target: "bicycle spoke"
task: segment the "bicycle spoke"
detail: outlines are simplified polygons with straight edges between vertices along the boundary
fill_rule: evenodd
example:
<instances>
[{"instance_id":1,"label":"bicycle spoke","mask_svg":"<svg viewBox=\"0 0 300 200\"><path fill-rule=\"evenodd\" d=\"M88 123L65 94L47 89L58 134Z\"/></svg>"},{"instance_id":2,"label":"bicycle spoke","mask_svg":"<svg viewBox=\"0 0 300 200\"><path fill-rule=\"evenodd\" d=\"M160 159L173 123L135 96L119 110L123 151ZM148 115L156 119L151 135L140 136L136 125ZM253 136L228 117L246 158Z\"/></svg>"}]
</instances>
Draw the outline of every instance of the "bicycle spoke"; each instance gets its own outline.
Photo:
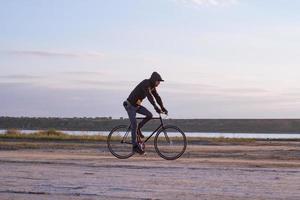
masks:
<instances>
[{"instance_id":1,"label":"bicycle spoke","mask_svg":"<svg viewBox=\"0 0 300 200\"><path fill-rule=\"evenodd\" d=\"M166 131L167 130L163 130L165 138L168 143L170 143L170 139Z\"/></svg>"}]
</instances>

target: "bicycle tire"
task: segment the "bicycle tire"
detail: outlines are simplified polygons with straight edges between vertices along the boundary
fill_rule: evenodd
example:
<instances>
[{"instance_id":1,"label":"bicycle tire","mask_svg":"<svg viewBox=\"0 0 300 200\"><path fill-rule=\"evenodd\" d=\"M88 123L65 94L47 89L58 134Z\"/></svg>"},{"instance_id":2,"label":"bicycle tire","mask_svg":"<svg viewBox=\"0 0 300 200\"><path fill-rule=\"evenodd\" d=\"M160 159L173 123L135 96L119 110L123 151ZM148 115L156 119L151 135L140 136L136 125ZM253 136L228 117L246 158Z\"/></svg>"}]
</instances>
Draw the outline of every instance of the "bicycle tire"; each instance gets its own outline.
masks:
<instances>
[{"instance_id":1,"label":"bicycle tire","mask_svg":"<svg viewBox=\"0 0 300 200\"><path fill-rule=\"evenodd\" d=\"M112 129L108 136L107 141L108 148L111 153L116 157L120 159L126 159L132 156L135 153L132 151L131 132L128 125L119 125ZM127 136L124 135L127 134Z\"/></svg>"},{"instance_id":2,"label":"bicycle tire","mask_svg":"<svg viewBox=\"0 0 300 200\"><path fill-rule=\"evenodd\" d=\"M177 127L172 125L169 125L162 127L157 133L154 140L154 146L156 151L159 156L167 160L173 160L177 159L182 156L186 149L187 145L187 140L185 135L183 131ZM167 133L167 132L169 132L169 137Z\"/></svg>"}]
</instances>

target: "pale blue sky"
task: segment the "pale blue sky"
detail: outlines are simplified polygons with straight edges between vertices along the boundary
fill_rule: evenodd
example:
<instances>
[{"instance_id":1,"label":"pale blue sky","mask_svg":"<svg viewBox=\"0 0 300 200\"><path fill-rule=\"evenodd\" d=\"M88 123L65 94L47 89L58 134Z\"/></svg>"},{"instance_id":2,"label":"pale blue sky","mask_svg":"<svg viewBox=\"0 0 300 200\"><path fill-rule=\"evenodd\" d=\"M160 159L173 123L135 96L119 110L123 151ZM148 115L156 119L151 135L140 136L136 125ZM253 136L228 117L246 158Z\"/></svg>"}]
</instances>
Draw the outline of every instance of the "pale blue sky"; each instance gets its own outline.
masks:
<instances>
[{"instance_id":1,"label":"pale blue sky","mask_svg":"<svg viewBox=\"0 0 300 200\"><path fill-rule=\"evenodd\" d=\"M267 0L110 0L0 0L0 116L64 116L68 117L79 116L111 116L116 117L127 116L121 104L136 84L150 76L153 71L158 71L166 81L160 85L158 90L172 118L300 118L300 106L300 55L300 1ZM153 111L146 99L145 105Z\"/></svg>"}]
</instances>

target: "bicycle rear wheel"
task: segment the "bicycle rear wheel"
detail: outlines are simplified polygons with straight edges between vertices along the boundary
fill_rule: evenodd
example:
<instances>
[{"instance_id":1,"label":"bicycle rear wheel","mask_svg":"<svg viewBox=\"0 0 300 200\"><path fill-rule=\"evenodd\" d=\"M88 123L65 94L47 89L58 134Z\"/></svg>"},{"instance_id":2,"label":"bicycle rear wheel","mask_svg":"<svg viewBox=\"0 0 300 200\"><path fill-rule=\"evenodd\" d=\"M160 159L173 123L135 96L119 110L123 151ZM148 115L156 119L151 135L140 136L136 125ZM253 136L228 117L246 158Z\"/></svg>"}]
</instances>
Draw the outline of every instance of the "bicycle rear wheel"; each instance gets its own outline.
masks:
<instances>
[{"instance_id":1,"label":"bicycle rear wheel","mask_svg":"<svg viewBox=\"0 0 300 200\"><path fill-rule=\"evenodd\" d=\"M158 155L167 160L174 160L178 158L185 152L187 144L186 137L183 131L181 131L178 127L169 125L164 127L159 130L155 137L154 142L155 149L158 154Z\"/></svg>"},{"instance_id":2,"label":"bicycle rear wheel","mask_svg":"<svg viewBox=\"0 0 300 200\"><path fill-rule=\"evenodd\" d=\"M125 159L131 157L134 153L132 149L131 132L131 130L129 126L124 125L120 125L112 129L108 136L107 141L108 148L111 153L116 157L120 159Z\"/></svg>"}]
</instances>

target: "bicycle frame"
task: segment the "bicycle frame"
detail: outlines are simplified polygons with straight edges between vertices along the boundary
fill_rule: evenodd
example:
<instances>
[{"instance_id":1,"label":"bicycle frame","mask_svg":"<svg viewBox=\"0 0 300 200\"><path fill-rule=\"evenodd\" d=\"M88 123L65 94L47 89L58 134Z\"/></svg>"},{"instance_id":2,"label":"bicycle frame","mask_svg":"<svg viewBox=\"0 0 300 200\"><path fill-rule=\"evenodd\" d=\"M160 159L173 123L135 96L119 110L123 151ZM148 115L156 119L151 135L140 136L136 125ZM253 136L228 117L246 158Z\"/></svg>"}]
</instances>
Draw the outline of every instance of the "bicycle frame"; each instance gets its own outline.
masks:
<instances>
[{"instance_id":1,"label":"bicycle frame","mask_svg":"<svg viewBox=\"0 0 300 200\"><path fill-rule=\"evenodd\" d=\"M146 143L159 129L164 127L163 121L160 113L159 117L154 117L149 120L159 119L160 121L160 125L151 133L149 137L148 137L142 142ZM143 117L137 117L135 118L141 120L145 118ZM124 138L126 138L129 133L129 132L126 134L125 134ZM130 124L128 131L129 129L130 131L131 126Z\"/></svg>"}]
</instances>

